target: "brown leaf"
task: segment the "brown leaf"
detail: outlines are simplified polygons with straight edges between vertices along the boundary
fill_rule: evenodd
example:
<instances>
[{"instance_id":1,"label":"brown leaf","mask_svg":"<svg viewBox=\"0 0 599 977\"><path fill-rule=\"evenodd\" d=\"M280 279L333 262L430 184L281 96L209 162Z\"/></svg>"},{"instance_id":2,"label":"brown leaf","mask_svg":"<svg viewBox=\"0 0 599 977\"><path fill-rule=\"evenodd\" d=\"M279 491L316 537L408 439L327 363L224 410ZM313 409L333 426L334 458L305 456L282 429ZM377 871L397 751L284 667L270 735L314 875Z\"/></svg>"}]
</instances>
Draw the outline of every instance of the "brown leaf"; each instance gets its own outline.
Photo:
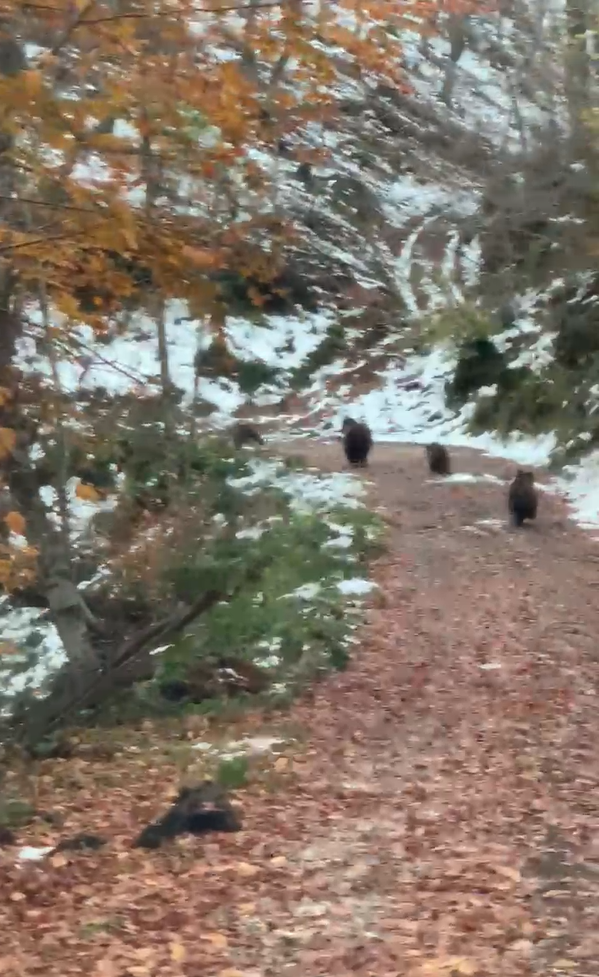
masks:
<instances>
[{"instance_id":1,"label":"brown leaf","mask_svg":"<svg viewBox=\"0 0 599 977\"><path fill-rule=\"evenodd\" d=\"M117 977L121 970L114 962L107 958L105 958L98 961L95 966L93 972L94 977Z\"/></svg>"},{"instance_id":2,"label":"brown leaf","mask_svg":"<svg viewBox=\"0 0 599 977\"><path fill-rule=\"evenodd\" d=\"M81 481L76 488L75 493L78 498L84 501L97 502L101 497L97 490L92 486Z\"/></svg>"},{"instance_id":3,"label":"brown leaf","mask_svg":"<svg viewBox=\"0 0 599 977\"><path fill-rule=\"evenodd\" d=\"M19 512L15 511L11 511L4 516L4 521L10 530L17 535L24 535L26 524L25 520Z\"/></svg>"},{"instance_id":4,"label":"brown leaf","mask_svg":"<svg viewBox=\"0 0 599 977\"><path fill-rule=\"evenodd\" d=\"M211 933L207 933L201 934L201 939L205 941L209 942L214 946L220 948L224 948L228 945L228 941L226 936L219 932L213 932Z\"/></svg>"},{"instance_id":5,"label":"brown leaf","mask_svg":"<svg viewBox=\"0 0 599 977\"><path fill-rule=\"evenodd\" d=\"M255 875L259 872L259 868L247 862L240 862L235 865L235 871L240 875L247 878L251 877Z\"/></svg>"},{"instance_id":6,"label":"brown leaf","mask_svg":"<svg viewBox=\"0 0 599 977\"><path fill-rule=\"evenodd\" d=\"M245 902L238 905L237 910L243 915L248 915L254 913L256 909L256 903L252 902Z\"/></svg>"},{"instance_id":7,"label":"brown leaf","mask_svg":"<svg viewBox=\"0 0 599 977\"><path fill-rule=\"evenodd\" d=\"M186 956L186 951L185 947L181 944L173 941L170 945L170 953L171 959L175 962L181 962L185 960Z\"/></svg>"},{"instance_id":8,"label":"brown leaf","mask_svg":"<svg viewBox=\"0 0 599 977\"><path fill-rule=\"evenodd\" d=\"M7 455L11 454L15 446L16 440L16 436L15 431L10 428L0 427L0 458L6 457Z\"/></svg>"},{"instance_id":9,"label":"brown leaf","mask_svg":"<svg viewBox=\"0 0 599 977\"><path fill-rule=\"evenodd\" d=\"M516 869L509 866L495 865L493 867L496 872L501 875L515 882L519 882L522 880L521 873Z\"/></svg>"}]
</instances>

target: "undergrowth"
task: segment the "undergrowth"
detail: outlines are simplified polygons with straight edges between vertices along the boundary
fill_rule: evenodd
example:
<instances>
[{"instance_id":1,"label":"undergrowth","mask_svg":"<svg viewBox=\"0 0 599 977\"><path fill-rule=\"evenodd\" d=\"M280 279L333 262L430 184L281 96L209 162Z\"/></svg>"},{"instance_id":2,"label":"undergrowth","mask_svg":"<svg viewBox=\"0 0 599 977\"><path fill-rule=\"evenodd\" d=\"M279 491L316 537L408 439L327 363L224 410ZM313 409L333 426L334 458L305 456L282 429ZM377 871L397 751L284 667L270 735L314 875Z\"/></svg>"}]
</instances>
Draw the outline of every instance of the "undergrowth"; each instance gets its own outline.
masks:
<instances>
[{"instance_id":1,"label":"undergrowth","mask_svg":"<svg viewBox=\"0 0 599 977\"><path fill-rule=\"evenodd\" d=\"M188 601L208 587L226 588L246 580L230 601L222 601L192 624L160 654L156 677L137 689L136 706L154 709L160 701L160 689L172 681L195 682L195 702L185 703L185 710L213 712L231 708L231 698L240 702L252 700L276 708L286 705L304 683L332 668L344 668L349 660L353 632L360 618L361 601L342 592L341 581L365 577L364 565L380 544L380 527L374 517L351 498L336 498L336 484L348 488L344 478L309 475L279 462L246 462L242 471L224 480L225 495L214 496L228 503L219 516L227 521L227 531L217 535L205 546L194 545L192 533L185 532L186 545L177 548L163 568L162 580L181 600ZM245 664L259 670L258 691L218 694L217 672L224 667L243 670ZM303 504L306 478L321 491L313 503ZM260 568L254 579L247 579L247 570L253 567Z\"/></svg>"},{"instance_id":2,"label":"undergrowth","mask_svg":"<svg viewBox=\"0 0 599 977\"><path fill-rule=\"evenodd\" d=\"M304 685L330 670L347 667L366 589L367 562L380 546L382 526L360 502L361 481L348 475L321 475L306 471L296 457L284 462L250 449L235 450L224 438L208 437L187 445L179 458L179 479L171 485L169 503L137 527L135 536L105 563L100 585L86 594L95 615L108 621L103 636L106 641L113 635L116 650L126 637L191 605L206 591L222 591L223 599L176 634L145 649L144 659L134 671L135 683L128 679L92 709L72 718L89 727L138 722L140 718L199 713L235 716L250 704L269 709L285 708ZM139 492L140 482L131 480L132 490Z\"/></svg>"}]
</instances>

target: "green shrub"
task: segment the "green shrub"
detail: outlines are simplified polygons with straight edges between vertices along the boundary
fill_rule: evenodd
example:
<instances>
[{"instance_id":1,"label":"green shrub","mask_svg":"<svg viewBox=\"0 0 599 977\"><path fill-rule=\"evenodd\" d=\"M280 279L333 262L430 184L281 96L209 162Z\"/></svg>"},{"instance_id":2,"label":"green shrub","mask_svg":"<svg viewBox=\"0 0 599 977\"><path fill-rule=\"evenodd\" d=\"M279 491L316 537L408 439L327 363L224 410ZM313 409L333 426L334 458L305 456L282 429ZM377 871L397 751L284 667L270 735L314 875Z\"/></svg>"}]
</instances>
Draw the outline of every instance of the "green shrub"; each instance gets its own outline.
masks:
<instances>
[{"instance_id":1,"label":"green shrub","mask_svg":"<svg viewBox=\"0 0 599 977\"><path fill-rule=\"evenodd\" d=\"M247 756L238 756L220 760L215 775L215 779L224 789L233 790L239 789L247 784L249 772L249 760Z\"/></svg>"}]
</instances>

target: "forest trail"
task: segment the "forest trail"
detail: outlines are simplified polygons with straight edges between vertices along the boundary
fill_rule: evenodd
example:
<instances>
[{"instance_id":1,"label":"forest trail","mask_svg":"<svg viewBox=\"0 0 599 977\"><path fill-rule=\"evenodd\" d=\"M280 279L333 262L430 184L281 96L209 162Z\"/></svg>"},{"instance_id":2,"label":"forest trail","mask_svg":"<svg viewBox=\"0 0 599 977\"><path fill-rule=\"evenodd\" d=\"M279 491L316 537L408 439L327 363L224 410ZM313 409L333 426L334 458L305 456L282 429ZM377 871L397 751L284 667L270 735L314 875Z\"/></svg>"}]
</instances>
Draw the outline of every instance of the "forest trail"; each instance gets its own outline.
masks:
<instances>
[{"instance_id":1,"label":"forest trail","mask_svg":"<svg viewBox=\"0 0 599 977\"><path fill-rule=\"evenodd\" d=\"M537 525L516 533L506 525L506 485L516 466L469 449L452 449L452 471L502 479L460 483L429 477L421 446L376 445L367 474L374 506L383 506L389 526L388 551L373 568L380 591L372 601L359 652L348 671L317 690L314 706L302 708L303 721L313 732L311 748L320 758L320 784L310 790L322 795L323 819L307 849L315 862L311 898L321 885L323 916L309 922L330 957L326 974L502 974L599 974L599 777L597 687L599 652L599 544L569 521L564 501L542 492ZM307 442L303 451L308 463L326 469L345 467L339 446ZM303 975L325 973L316 950L312 967L302 954ZM280 957L271 972L284 973Z\"/></svg>"},{"instance_id":2,"label":"forest trail","mask_svg":"<svg viewBox=\"0 0 599 977\"><path fill-rule=\"evenodd\" d=\"M140 767L110 767L70 813L69 828L100 830L110 821L111 850L3 870L1 974L54 977L302 977L509 977L599 974L599 718L596 693L599 622L599 545L568 521L564 502L543 494L537 526L517 533L506 528L505 485L492 481L459 483L428 478L422 447L376 445L368 473L373 505L387 507L388 549L372 568L377 584L351 665L313 688L281 722L301 730L299 750L281 765L281 779L270 792L263 784L243 791L243 833L184 840L159 852L130 851L133 828L169 787L145 759ZM344 469L340 445L297 440L281 447L323 469ZM453 470L509 478L515 466L465 449L452 451ZM100 816L99 799L116 775L111 795L118 803Z\"/></svg>"}]
</instances>

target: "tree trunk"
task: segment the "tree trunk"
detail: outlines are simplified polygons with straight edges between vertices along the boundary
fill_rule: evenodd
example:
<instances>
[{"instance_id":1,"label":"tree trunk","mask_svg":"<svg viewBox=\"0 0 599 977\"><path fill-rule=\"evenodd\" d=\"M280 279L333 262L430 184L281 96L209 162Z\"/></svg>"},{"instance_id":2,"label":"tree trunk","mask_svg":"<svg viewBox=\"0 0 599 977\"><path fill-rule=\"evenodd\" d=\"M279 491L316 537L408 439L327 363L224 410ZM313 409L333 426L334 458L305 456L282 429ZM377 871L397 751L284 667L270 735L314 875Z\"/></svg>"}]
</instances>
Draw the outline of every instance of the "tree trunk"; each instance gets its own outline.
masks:
<instances>
[{"instance_id":1,"label":"tree trunk","mask_svg":"<svg viewBox=\"0 0 599 977\"><path fill-rule=\"evenodd\" d=\"M590 33L594 27L593 0L567 0L566 9L567 37L567 48L565 54L565 91L569 113L571 138L575 155L579 154L581 150L588 142L588 137L584 115L592 105L591 93L591 56L588 48Z\"/></svg>"},{"instance_id":2,"label":"tree trunk","mask_svg":"<svg viewBox=\"0 0 599 977\"><path fill-rule=\"evenodd\" d=\"M445 72L441 96L446 105L450 108L457 75L457 65L466 47L467 35L467 18L463 16L449 15L448 35L450 44L450 53L445 66Z\"/></svg>"}]
</instances>

